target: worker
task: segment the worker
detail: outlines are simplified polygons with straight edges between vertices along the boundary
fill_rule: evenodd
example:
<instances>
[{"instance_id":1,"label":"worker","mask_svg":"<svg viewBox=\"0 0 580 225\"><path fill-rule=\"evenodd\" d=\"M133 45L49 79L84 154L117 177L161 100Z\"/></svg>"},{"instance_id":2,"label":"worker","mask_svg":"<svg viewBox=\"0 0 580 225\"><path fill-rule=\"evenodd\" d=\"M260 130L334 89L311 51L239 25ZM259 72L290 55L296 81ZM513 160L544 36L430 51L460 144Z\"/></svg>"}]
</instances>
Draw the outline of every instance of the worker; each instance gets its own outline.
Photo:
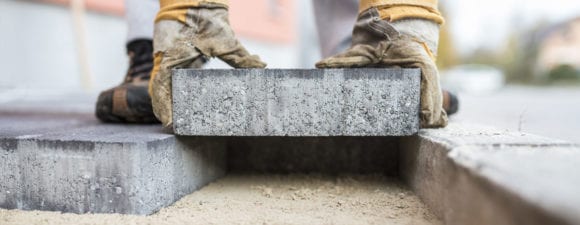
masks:
<instances>
[{"instance_id":1,"label":"worker","mask_svg":"<svg viewBox=\"0 0 580 225\"><path fill-rule=\"evenodd\" d=\"M447 92L441 92L437 69L434 63L437 47L439 25L443 23L443 19L437 10L437 0L362 0L358 2L351 0L315 0L314 5L321 38L328 38L322 42L322 51L325 56L336 53L350 47L345 52L321 61L315 65L320 68L365 67L410 67L422 69L421 100L421 127L444 127L447 123L447 114L443 108L445 96L447 111L456 111L457 102L455 97ZM165 127L172 127L171 68L199 68L208 58L217 57L236 68L263 68L267 65L257 56L249 54L236 38L228 23L228 0L160 0L161 8L155 19L155 59L149 89L155 114L161 121ZM352 35L344 30L357 19ZM321 25L325 20L329 26ZM131 104L118 104L122 107ZM352 10L358 6L359 11Z\"/></svg>"}]
</instances>

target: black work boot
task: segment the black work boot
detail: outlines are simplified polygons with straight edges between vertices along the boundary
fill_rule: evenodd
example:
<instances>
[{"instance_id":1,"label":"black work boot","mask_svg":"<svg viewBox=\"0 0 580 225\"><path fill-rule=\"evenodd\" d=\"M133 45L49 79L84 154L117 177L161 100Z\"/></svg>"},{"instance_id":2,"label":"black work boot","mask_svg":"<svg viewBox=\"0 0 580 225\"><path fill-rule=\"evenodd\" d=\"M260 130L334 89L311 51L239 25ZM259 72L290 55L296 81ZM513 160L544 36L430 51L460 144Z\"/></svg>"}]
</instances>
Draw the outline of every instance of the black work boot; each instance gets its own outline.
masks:
<instances>
[{"instance_id":1,"label":"black work boot","mask_svg":"<svg viewBox=\"0 0 580 225\"><path fill-rule=\"evenodd\" d=\"M447 113L448 117L457 113L459 109L459 101L456 95L446 90L444 90L442 91L443 99L443 108Z\"/></svg>"},{"instance_id":2,"label":"black work boot","mask_svg":"<svg viewBox=\"0 0 580 225\"><path fill-rule=\"evenodd\" d=\"M150 74L153 67L153 49L152 40L142 39L131 41L127 46L127 51L130 59L130 63L128 71L124 80L120 85L108 90L101 92L98 98L96 106L96 117L104 122L113 123L157 123L159 122L153 113L151 101L148 91L148 86L150 78Z\"/></svg>"}]
</instances>

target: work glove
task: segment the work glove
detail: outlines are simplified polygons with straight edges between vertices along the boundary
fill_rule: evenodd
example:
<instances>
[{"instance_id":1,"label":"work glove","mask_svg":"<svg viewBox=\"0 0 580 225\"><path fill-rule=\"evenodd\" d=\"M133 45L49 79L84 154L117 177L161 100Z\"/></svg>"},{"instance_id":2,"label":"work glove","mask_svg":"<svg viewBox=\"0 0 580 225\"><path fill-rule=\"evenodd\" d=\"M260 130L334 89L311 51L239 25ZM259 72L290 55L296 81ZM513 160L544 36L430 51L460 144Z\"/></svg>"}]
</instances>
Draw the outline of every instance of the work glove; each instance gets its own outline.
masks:
<instances>
[{"instance_id":1,"label":"work glove","mask_svg":"<svg viewBox=\"0 0 580 225\"><path fill-rule=\"evenodd\" d=\"M317 62L316 67L323 68L388 67L415 68L421 68L421 94L420 115L421 127L428 128L445 127L448 122L447 114L442 107L442 97L438 72L434 61L438 38L438 24L432 21L424 19L406 19L392 22L382 19L377 8L372 7L360 13L353 31L352 46L345 52Z\"/></svg>"},{"instance_id":2,"label":"work glove","mask_svg":"<svg viewBox=\"0 0 580 225\"><path fill-rule=\"evenodd\" d=\"M229 24L227 2L223 1L174 1L169 5L163 6L157 16L154 34L154 67L149 89L151 96L154 113L167 130L172 130L173 123L172 108L172 69L179 68L199 68L203 62L212 57L218 58L235 68L263 68L267 65L257 56L249 54L236 38L234 33Z\"/></svg>"}]
</instances>

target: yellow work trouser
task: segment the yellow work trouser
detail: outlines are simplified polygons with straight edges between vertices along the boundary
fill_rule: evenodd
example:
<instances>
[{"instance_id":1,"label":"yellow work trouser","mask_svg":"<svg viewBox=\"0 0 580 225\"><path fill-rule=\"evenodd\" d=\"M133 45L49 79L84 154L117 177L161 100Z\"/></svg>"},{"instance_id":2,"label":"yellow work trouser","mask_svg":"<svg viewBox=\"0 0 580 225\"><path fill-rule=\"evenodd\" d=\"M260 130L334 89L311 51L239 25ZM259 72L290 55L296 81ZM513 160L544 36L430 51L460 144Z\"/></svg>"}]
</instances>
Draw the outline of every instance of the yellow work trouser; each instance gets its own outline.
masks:
<instances>
[{"instance_id":1,"label":"yellow work trouser","mask_svg":"<svg viewBox=\"0 0 580 225\"><path fill-rule=\"evenodd\" d=\"M379 11L382 18L387 19L394 22L398 20L410 18L418 18L431 20L441 24L445 21L443 19L437 8L438 0L360 0L359 12L362 12L370 8L376 7ZM185 21L185 16L188 8L202 7L206 4L228 6L228 0L160 0L160 10L156 18L156 22L163 19Z\"/></svg>"}]
</instances>

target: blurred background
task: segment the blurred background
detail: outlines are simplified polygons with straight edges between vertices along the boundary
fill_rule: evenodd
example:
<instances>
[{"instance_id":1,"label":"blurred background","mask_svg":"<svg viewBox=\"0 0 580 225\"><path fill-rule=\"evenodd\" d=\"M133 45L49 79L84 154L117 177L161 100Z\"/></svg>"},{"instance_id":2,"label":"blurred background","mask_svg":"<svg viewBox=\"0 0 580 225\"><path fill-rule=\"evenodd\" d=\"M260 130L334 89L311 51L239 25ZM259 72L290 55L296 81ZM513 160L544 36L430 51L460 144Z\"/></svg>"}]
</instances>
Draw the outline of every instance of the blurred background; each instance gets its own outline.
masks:
<instances>
[{"instance_id":1,"label":"blurred background","mask_svg":"<svg viewBox=\"0 0 580 225\"><path fill-rule=\"evenodd\" d=\"M440 0L440 8L447 20L442 28L438 62L444 87L459 94L461 104L459 113L452 120L495 126L506 130L527 132L580 143L580 0L554 0L550 1L530 0ZM92 112L95 99L99 92L122 82L128 63L125 50L127 27L124 17L124 0L0 0L0 99L0 109L29 107L30 102L60 104L72 111ZM268 62L270 68L311 68L320 57L319 44L310 0L231 0L231 16L232 26L241 40L252 53L258 54ZM208 68L228 68L218 60L211 60Z\"/></svg>"}]
</instances>

